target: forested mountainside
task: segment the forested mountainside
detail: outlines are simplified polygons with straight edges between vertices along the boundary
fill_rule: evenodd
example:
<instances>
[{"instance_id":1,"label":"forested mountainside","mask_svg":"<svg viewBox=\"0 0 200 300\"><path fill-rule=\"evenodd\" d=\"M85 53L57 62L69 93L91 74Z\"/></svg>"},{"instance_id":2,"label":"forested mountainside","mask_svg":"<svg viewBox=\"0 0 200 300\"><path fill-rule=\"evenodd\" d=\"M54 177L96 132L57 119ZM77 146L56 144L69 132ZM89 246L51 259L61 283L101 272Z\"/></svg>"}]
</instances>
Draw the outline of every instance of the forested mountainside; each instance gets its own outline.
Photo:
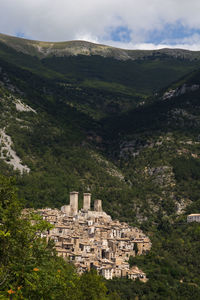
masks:
<instances>
[{"instance_id":1,"label":"forested mountainside","mask_svg":"<svg viewBox=\"0 0 200 300\"><path fill-rule=\"evenodd\" d=\"M107 283L109 291L116 290L122 299L191 299L192 295L195 299L199 299L200 278L198 271L199 232L200 228L198 224L186 224L186 214L200 212L199 190L200 186L200 165L199 161L200 149L200 79L199 72L200 61L196 52L188 52L190 56L171 55L170 51L142 52L133 60L118 60L114 56L105 57L98 55L56 55L39 56L21 50L19 43L24 47L25 40L7 38L6 43L1 37L0 52L0 121L1 157L0 164L1 174L8 176L15 175L19 195L25 207L58 207L69 202L68 196L69 191L76 190L80 192L90 191L94 198L102 198L104 210L114 218L139 226L149 234L153 244L152 250L147 256L134 259L131 263L140 265L150 279L146 284L124 280L114 280Z\"/></svg>"}]
</instances>

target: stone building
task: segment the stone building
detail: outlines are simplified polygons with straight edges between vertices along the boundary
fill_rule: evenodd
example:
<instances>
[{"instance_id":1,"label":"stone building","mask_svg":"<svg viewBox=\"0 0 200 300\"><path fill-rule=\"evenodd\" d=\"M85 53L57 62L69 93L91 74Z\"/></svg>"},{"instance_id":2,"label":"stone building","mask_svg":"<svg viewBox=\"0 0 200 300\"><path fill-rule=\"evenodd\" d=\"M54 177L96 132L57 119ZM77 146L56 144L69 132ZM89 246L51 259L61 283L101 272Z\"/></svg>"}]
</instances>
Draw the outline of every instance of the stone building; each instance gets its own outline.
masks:
<instances>
[{"instance_id":1,"label":"stone building","mask_svg":"<svg viewBox=\"0 0 200 300\"><path fill-rule=\"evenodd\" d=\"M200 222L200 214L191 214L187 216L187 222Z\"/></svg>"},{"instance_id":2,"label":"stone building","mask_svg":"<svg viewBox=\"0 0 200 300\"><path fill-rule=\"evenodd\" d=\"M126 277L132 279L138 278L144 281L146 280L146 275L136 267L130 270L128 262L130 256L135 256L135 244L137 244L138 255L144 254L150 250L151 246L150 240L140 229L129 226L126 222L121 223L113 219L102 210L102 200L94 200L94 211L91 210L91 193L84 193L83 198L83 208L78 211L78 192L70 192L70 204L62 206L61 210L55 209L40 209L36 211L47 221L54 225L54 228L48 232L43 232L43 237L54 240L58 255L74 263L79 273L82 273L92 268L96 269L99 273L107 279L111 279L114 277Z\"/></svg>"}]
</instances>

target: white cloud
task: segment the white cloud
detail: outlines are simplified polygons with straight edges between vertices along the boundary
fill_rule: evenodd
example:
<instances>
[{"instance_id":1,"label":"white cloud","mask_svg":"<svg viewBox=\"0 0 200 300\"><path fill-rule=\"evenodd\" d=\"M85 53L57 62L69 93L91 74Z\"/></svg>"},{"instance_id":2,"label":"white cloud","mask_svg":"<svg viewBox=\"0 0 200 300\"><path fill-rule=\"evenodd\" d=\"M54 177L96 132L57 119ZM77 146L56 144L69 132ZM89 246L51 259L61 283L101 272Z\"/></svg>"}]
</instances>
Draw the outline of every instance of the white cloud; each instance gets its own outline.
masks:
<instances>
[{"instance_id":1,"label":"white cloud","mask_svg":"<svg viewBox=\"0 0 200 300\"><path fill-rule=\"evenodd\" d=\"M0 32L14 35L18 32L22 32L27 36L38 40L55 41L79 39L85 39L91 41L104 43L115 44L110 36L111 28L116 28L122 26L129 28L131 41L130 43L123 44L125 48L134 47L157 47L157 45L149 44L145 43L151 31L160 31L164 28L166 24L181 24L189 29L200 29L200 19L199 15L200 9L200 0L102 0L21 0L0 0ZM199 39L195 40L193 36L193 42L179 41L179 44L188 47L193 48L200 45ZM167 45L170 45L170 41L168 41Z\"/></svg>"},{"instance_id":2,"label":"white cloud","mask_svg":"<svg viewBox=\"0 0 200 300\"><path fill-rule=\"evenodd\" d=\"M159 44L151 43L136 43L130 42L126 43L120 42L115 42L111 40L107 41L109 45L120 48L125 49L136 49L143 50L143 49L147 50L151 50L155 49L156 50L166 48L183 49L195 51L199 51L200 49L200 34L193 34L193 35L187 38L173 40L173 43L170 43L170 40L164 40L163 43L157 43Z\"/></svg>"},{"instance_id":3,"label":"white cloud","mask_svg":"<svg viewBox=\"0 0 200 300\"><path fill-rule=\"evenodd\" d=\"M200 49L200 42L199 42L196 44L192 44L182 43L174 45L175 44L163 44L143 43L134 44L130 43L122 44L124 43L116 43L110 42L109 44L115 47L132 50L156 50L165 48L182 49L194 51L199 51Z\"/></svg>"}]
</instances>

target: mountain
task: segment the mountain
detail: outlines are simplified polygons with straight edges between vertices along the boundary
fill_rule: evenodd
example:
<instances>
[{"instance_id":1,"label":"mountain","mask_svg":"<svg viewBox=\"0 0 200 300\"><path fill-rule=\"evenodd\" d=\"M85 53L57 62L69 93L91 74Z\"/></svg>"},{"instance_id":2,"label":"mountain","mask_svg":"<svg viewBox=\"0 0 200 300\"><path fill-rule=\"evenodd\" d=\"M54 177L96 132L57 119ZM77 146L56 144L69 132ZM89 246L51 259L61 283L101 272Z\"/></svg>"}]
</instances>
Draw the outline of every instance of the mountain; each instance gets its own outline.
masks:
<instances>
[{"instance_id":1,"label":"mountain","mask_svg":"<svg viewBox=\"0 0 200 300\"><path fill-rule=\"evenodd\" d=\"M0 59L4 62L28 71L40 77L52 80L54 84L60 84L65 89L65 93L68 97L67 102L82 112L86 112L95 119L99 119L111 113L119 113L130 109L146 102L148 97L153 96L161 90L175 82L198 68L200 62L198 54L200 53L182 50L173 50L167 49L156 51L149 51L123 50L105 46L80 41L60 43L51 43L31 41L18 38L0 35ZM106 47L117 53L126 53L130 59L126 60L116 59L116 55L112 53L105 57L102 50ZM49 49L49 45L52 44L52 49L59 49L54 55L41 55L38 46L40 43ZM83 55L83 45L95 49L97 48L99 52L91 52L92 55ZM61 54L60 49L63 51L67 50L66 55Z\"/></svg>"},{"instance_id":2,"label":"mountain","mask_svg":"<svg viewBox=\"0 0 200 300\"><path fill-rule=\"evenodd\" d=\"M40 58L56 56L58 57L84 55L88 56L97 55L104 57L111 57L120 60L131 60L142 59L146 57L168 55L176 58L180 58L194 60L200 58L200 51L192 51L180 49L172 49L148 50L129 50L121 49L105 45L97 44L89 42L77 40L78 41L58 42L46 42L29 40L6 35L0 33L0 41L10 47L18 51L29 55L36 56Z\"/></svg>"},{"instance_id":3,"label":"mountain","mask_svg":"<svg viewBox=\"0 0 200 300\"><path fill-rule=\"evenodd\" d=\"M59 206L67 201L67 195L70 189L91 190L95 196L104 196L107 210L119 217L122 206L124 218L135 222L154 219L154 213L162 211L163 215L183 212L190 205L195 202L198 191L198 175L192 175L193 164L198 172L199 115L198 110L199 83L200 79L198 66L199 62L186 59L173 58L173 63L170 67L176 81L169 78L164 87L165 74L169 71L168 61L172 59L167 55L152 60L149 56L145 59L123 61L97 56L86 57L82 55L70 57L35 58L7 46L16 41L15 49L21 42L23 46L28 43L37 44L36 42L6 37L6 43L0 49L1 79L1 122L2 142L11 137L10 145L19 157L14 160L21 159L26 167L17 170L30 170L29 174L19 175L20 192L26 200L27 205L39 207L44 205ZM2 167L6 173L13 172L11 167L13 159L5 153L10 151L8 147L2 150ZM134 90L125 75L125 71L142 75L143 85L135 84ZM147 84L151 89L154 84L161 87L155 92L146 90ZM148 74L144 74L144 69L149 69L156 60L156 67ZM180 174L184 167L188 169L185 179ZM45 75L37 68L40 62L45 71ZM112 85L102 89L98 82ZM101 79L94 79L95 74L101 74ZM104 71L109 65L110 76ZM114 77L113 81L109 83L109 77ZM122 72L116 76L116 69ZM174 65L180 68L174 71ZM67 73L70 79L64 79ZM152 84L152 73L155 79ZM11 156L16 156L13 151ZM70 67L73 72L69 72ZM163 81L158 79L163 77Z\"/></svg>"},{"instance_id":4,"label":"mountain","mask_svg":"<svg viewBox=\"0 0 200 300\"><path fill-rule=\"evenodd\" d=\"M148 274L149 282L145 286L124 281L110 282L109 289L118 288L122 299L131 299L127 294L138 296L141 292L144 299L178 299L191 299L192 292L196 300L199 291L200 281L198 272L199 234L200 230L198 224L186 224L187 213L197 213L200 209L199 191L200 185L200 166L199 162L200 136L200 66L199 53L181 50L137 51L122 50L108 47L117 53L127 53L131 58L121 60L113 54L105 58L104 46L82 42L51 43L52 51L49 44L0 35L0 131L1 135L0 164L1 173L8 176L15 175L19 192L25 207L58 207L69 202L68 196L69 191L76 190L80 192L90 191L95 198L102 198L104 210L113 217L141 227L152 239L153 247L149 256L138 258L134 261ZM92 55L83 55L83 47L87 46L95 52L87 52ZM55 51L61 46L61 52ZM70 51L63 54L69 47Z\"/></svg>"},{"instance_id":5,"label":"mountain","mask_svg":"<svg viewBox=\"0 0 200 300\"><path fill-rule=\"evenodd\" d=\"M15 50L7 46L17 41L15 45L16 50L21 42L24 48L27 43L34 45L38 43L17 38L10 38L6 36L7 45L3 44L0 51L1 73L1 88L3 96L1 126L5 138L6 131L12 139L14 148L30 171L29 176L18 177L19 182L22 186L20 190L27 200L28 205L33 206L49 205L58 206L66 201L67 194L72 187L81 191L88 188L97 196L104 195L106 199L111 199L120 207L113 210L113 203L105 199L105 205L119 217L119 208L123 205L125 217L131 220L144 220L162 207L163 213L170 213L182 210L190 200L189 194L180 199L180 188L175 178L174 168L179 152L192 139L192 143L196 143L198 136L198 122L191 112L187 112L187 102L182 94L174 103L174 97L163 100L162 95L172 87L185 84L193 85L199 83L195 79L198 73L197 68L199 61L194 62L186 59L173 58L170 72L176 75L177 81L173 81L169 77L165 89L164 84L170 58L166 55L155 59L149 58L142 60L122 62L113 58L105 58L98 56L56 57L42 59L37 58L33 61L31 56ZM143 84L135 84L134 92L125 71L141 75ZM114 86L120 85L119 89L101 88L99 82ZM155 93L146 91L147 84L151 89L154 84L161 87ZM178 143L180 138L180 147L169 156L169 149L174 147L174 142ZM45 70L45 77L38 67L40 62ZM144 70L152 67L157 62L149 74L145 74ZM95 74L101 74L101 79L94 79ZM116 68L121 72L116 80ZM104 70L109 66L110 76ZM27 105L31 108L27 111L22 105ZM61 76L70 76L70 81ZM39 191L36 198L33 190ZM193 98L198 89L191 94ZM178 131L182 134L177 139ZM155 79L152 84L152 73ZM114 80L108 83L111 76ZM150 193L149 200L145 197ZM180 68L174 70L175 65ZM197 155L194 149L193 156ZM70 67L74 72L69 72ZM49 79L48 73L52 74ZM159 79L163 76L163 81Z\"/></svg>"}]
</instances>

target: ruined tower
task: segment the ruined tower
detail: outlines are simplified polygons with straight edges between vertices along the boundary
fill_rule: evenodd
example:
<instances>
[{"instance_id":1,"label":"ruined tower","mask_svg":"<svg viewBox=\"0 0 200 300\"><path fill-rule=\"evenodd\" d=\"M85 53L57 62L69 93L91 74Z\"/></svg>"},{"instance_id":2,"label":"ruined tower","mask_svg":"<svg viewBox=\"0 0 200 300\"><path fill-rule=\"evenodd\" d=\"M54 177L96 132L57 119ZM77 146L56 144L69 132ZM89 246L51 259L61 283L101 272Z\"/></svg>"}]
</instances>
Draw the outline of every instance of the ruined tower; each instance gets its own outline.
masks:
<instances>
[{"instance_id":1,"label":"ruined tower","mask_svg":"<svg viewBox=\"0 0 200 300\"><path fill-rule=\"evenodd\" d=\"M71 213L71 206L69 205L65 205L61 207L61 211L67 215L69 216Z\"/></svg>"},{"instance_id":2,"label":"ruined tower","mask_svg":"<svg viewBox=\"0 0 200 300\"><path fill-rule=\"evenodd\" d=\"M72 192L70 192L70 203L71 211L72 215L76 215L78 212L78 195L79 193L74 191Z\"/></svg>"},{"instance_id":3,"label":"ruined tower","mask_svg":"<svg viewBox=\"0 0 200 300\"><path fill-rule=\"evenodd\" d=\"M83 209L86 210L90 210L91 208L91 194L89 193L84 193L83 196L84 197L83 200Z\"/></svg>"},{"instance_id":4,"label":"ruined tower","mask_svg":"<svg viewBox=\"0 0 200 300\"><path fill-rule=\"evenodd\" d=\"M96 200L95 199L94 206L94 211L101 212L102 212L102 200L98 200L100 199Z\"/></svg>"}]
</instances>

